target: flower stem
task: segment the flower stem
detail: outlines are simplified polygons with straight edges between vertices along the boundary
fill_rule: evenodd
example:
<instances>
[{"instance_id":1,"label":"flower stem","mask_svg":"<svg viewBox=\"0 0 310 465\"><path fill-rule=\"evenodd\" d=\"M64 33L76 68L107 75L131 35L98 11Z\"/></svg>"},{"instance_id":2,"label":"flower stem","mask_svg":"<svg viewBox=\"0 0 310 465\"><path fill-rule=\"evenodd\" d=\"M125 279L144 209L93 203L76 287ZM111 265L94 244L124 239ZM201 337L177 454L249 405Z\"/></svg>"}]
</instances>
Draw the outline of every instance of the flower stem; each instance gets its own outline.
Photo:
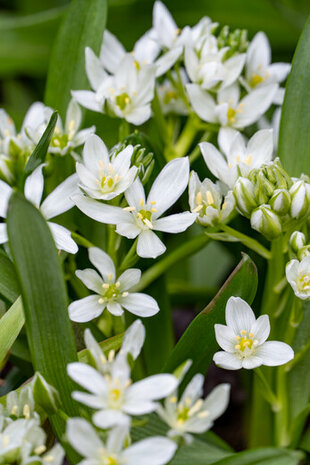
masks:
<instances>
[{"instance_id":1,"label":"flower stem","mask_svg":"<svg viewBox=\"0 0 310 465\"><path fill-rule=\"evenodd\" d=\"M263 386L263 390L261 391L264 397L270 404L274 412L280 411L282 408L282 406L278 398L272 390L269 383L267 379L260 368L255 368L254 372L258 377L260 380Z\"/></svg>"},{"instance_id":2,"label":"flower stem","mask_svg":"<svg viewBox=\"0 0 310 465\"><path fill-rule=\"evenodd\" d=\"M205 233L203 233L187 241L179 247L168 254L162 259L156 263L145 272L142 275L141 279L137 285L133 289L134 292L140 292L147 287L154 281L168 270L172 266L178 262L187 258L194 254L206 246L210 241L210 240Z\"/></svg>"},{"instance_id":3,"label":"flower stem","mask_svg":"<svg viewBox=\"0 0 310 465\"><path fill-rule=\"evenodd\" d=\"M271 257L271 252L262 245L257 241L238 231L225 224L221 224L221 229L225 232L239 240L240 242L250 249L254 251L266 259L270 259Z\"/></svg>"},{"instance_id":4,"label":"flower stem","mask_svg":"<svg viewBox=\"0 0 310 465\"><path fill-rule=\"evenodd\" d=\"M87 239L75 232L71 232L71 236L72 238L77 244L86 248L94 247L94 244L93 244Z\"/></svg>"},{"instance_id":5,"label":"flower stem","mask_svg":"<svg viewBox=\"0 0 310 465\"><path fill-rule=\"evenodd\" d=\"M127 269L135 265L139 259L139 257L136 253L137 241L137 239L136 239L129 250L121 264L119 271L121 273Z\"/></svg>"},{"instance_id":6,"label":"flower stem","mask_svg":"<svg viewBox=\"0 0 310 465\"><path fill-rule=\"evenodd\" d=\"M196 136L199 130L196 123L197 119L196 115L189 117L176 143L171 147L168 146L165 151L165 155L167 160L171 160L175 158L182 157L186 155Z\"/></svg>"}]
</instances>

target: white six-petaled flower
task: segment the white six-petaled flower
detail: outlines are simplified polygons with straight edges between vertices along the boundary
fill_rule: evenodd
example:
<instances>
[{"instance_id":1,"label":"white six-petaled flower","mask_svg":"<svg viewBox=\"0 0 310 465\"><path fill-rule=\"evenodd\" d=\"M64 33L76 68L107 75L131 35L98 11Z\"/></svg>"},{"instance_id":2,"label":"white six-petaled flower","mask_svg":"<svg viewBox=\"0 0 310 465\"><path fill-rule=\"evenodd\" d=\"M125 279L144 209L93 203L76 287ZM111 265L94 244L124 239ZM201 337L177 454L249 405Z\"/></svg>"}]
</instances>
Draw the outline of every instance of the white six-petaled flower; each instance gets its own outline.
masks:
<instances>
[{"instance_id":1,"label":"white six-petaled flower","mask_svg":"<svg viewBox=\"0 0 310 465\"><path fill-rule=\"evenodd\" d=\"M91 262L99 271L100 275L94 269L77 270L76 275L84 284L87 287L96 293L74 302L69 305L69 315L71 320L78 322L86 322L98 317L106 307L112 315L119 316L123 314L124 308L135 315L147 317L155 315L159 310L158 304L152 297L142 293L136 293L130 292L130 289L139 282L142 272L138 269L127 269L117 278L114 264L111 258L105 252L100 249L92 246L89 250L89 258Z\"/></svg>"},{"instance_id":2,"label":"white six-petaled flower","mask_svg":"<svg viewBox=\"0 0 310 465\"><path fill-rule=\"evenodd\" d=\"M37 207L45 218L49 220L71 209L74 205L70 197L78 192L78 179L76 173L70 176L58 186L41 202L44 186L44 179L42 171L43 165L39 165L26 180L24 190L25 197ZM70 231L61 225L48 221L47 223L51 231L57 248L75 254L78 249L76 244L71 237ZM6 218L8 203L13 190L8 184L0 180L0 217ZM4 243L8 241L6 223L0 224L0 243Z\"/></svg>"},{"instance_id":3,"label":"white six-petaled flower","mask_svg":"<svg viewBox=\"0 0 310 465\"><path fill-rule=\"evenodd\" d=\"M185 212L171 215L164 218L160 218L164 212L170 208L187 188L189 173L189 158L180 158L170 161L161 171L154 182L147 199L141 182L138 178L126 191L125 196L129 206L122 208L104 204L82 195L77 195L72 198L78 208L88 216L100 222L110 224L116 224L116 233L131 239L138 237L137 246L137 254L141 257L148 257L155 258L165 252L166 248L164 244L153 231L159 231L173 233L179 233L185 231L196 219L196 213Z\"/></svg>"},{"instance_id":4,"label":"white six-petaled flower","mask_svg":"<svg viewBox=\"0 0 310 465\"><path fill-rule=\"evenodd\" d=\"M215 354L213 358L216 364L225 369L236 370L242 368L250 369L258 367L262 365L272 366L276 366L284 364L293 359L294 353L292 349L288 344L277 341L269 341L265 342L269 335L270 331L269 315L261 315L257 320L251 308L245 301L238 297L231 297L228 301L226 307L226 320L227 326L220 324L215 325L216 340L223 350Z\"/></svg>"},{"instance_id":5,"label":"white six-petaled flower","mask_svg":"<svg viewBox=\"0 0 310 465\"><path fill-rule=\"evenodd\" d=\"M192 437L189 433L193 433L200 434L211 428L215 419L219 417L226 409L228 404L230 388L230 384L222 384L218 386L208 395L206 399L202 399L204 379L204 375L196 374L187 386L178 401L177 392L165 399L164 406L158 403L157 412L159 415L170 427L168 434L171 438L183 437L188 444L192 441Z\"/></svg>"},{"instance_id":6,"label":"white six-petaled flower","mask_svg":"<svg viewBox=\"0 0 310 465\"><path fill-rule=\"evenodd\" d=\"M300 262L295 259L290 261L286 266L286 277L294 292L297 297L303 300L310 299L310 256L305 256Z\"/></svg>"},{"instance_id":7,"label":"white six-petaled flower","mask_svg":"<svg viewBox=\"0 0 310 465\"><path fill-rule=\"evenodd\" d=\"M70 443L74 448L84 459L79 464L106 465L143 465L147 463L149 465L165 465L171 460L177 448L176 443L164 437L156 436L139 441L125 448L126 439L129 433L127 426L119 426L109 431L107 439L104 443L90 423L81 418L70 418L67 423L66 435Z\"/></svg>"},{"instance_id":8,"label":"white six-petaled flower","mask_svg":"<svg viewBox=\"0 0 310 465\"><path fill-rule=\"evenodd\" d=\"M103 141L97 135L91 135L86 142L83 151L83 163L76 163L76 170L80 180L80 187L92 198L103 200L110 200L124 192L133 182L137 172L137 166L130 167L133 150L133 146L129 145L115 156L110 157L107 149Z\"/></svg>"},{"instance_id":9,"label":"white six-petaled flower","mask_svg":"<svg viewBox=\"0 0 310 465\"><path fill-rule=\"evenodd\" d=\"M178 381L176 377L170 374L164 374L154 375L132 384L130 376L130 369L125 354L119 354L111 364L109 373L104 375L100 373L92 367L83 363L72 363L67 366L69 376L89 392L84 392L74 391L72 395L74 399L87 405L94 409L100 410L93 415L93 423L102 428L108 428L120 424L129 424L131 415L135 416L150 413L156 410L157 405L155 401L163 398L170 394L176 388Z\"/></svg>"}]
</instances>

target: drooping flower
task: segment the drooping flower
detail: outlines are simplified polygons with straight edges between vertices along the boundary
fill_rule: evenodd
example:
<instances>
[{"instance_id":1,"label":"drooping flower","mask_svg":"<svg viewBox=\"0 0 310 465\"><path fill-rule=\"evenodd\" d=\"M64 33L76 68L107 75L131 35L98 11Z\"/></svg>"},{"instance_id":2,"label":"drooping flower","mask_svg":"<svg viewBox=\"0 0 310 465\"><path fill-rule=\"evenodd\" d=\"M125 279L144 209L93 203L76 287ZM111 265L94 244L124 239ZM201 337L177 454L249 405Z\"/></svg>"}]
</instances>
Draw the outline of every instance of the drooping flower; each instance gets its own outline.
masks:
<instances>
[{"instance_id":1,"label":"drooping flower","mask_svg":"<svg viewBox=\"0 0 310 465\"><path fill-rule=\"evenodd\" d=\"M138 236L137 253L140 257L148 257L155 258L165 252L166 248L164 244L153 231L160 231L172 233L184 232L196 220L196 214L188 212L170 215L164 218L159 217L174 204L187 187L189 174L189 162L187 157L171 160L161 171L154 182L146 200L142 182L138 179L124 192L129 207L121 208L101 203L81 195L74 196L73 200L79 209L88 216L100 222L110 224L117 224L116 232L132 240Z\"/></svg>"},{"instance_id":2,"label":"drooping flower","mask_svg":"<svg viewBox=\"0 0 310 465\"><path fill-rule=\"evenodd\" d=\"M218 223L226 222L234 209L235 205L235 202L232 191L228 192L224 199L220 187L209 179L206 178L203 182L200 181L198 175L193 171L190 176L189 189L189 203L191 211L198 214L196 221L205 226L212 226Z\"/></svg>"},{"instance_id":3,"label":"drooping flower","mask_svg":"<svg viewBox=\"0 0 310 465\"><path fill-rule=\"evenodd\" d=\"M103 375L87 364L77 362L69 364L67 368L69 376L89 392L84 392L74 391L72 395L74 399L89 406L94 409L99 410L93 416L93 422L98 426L102 428L108 428L120 424L130 424L130 416L142 415L153 412L156 408L155 401L163 398L170 394L176 387L178 382L177 378L170 374L164 374L154 375L146 378L133 384L130 375L130 368L125 356L121 354L112 363L108 374Z\"/></svg>"},{"instance_id":4,"label":"drooping flower","mask_svg":"<svg viewBox=\"0 0 310 465\"><path fill-rule=\"evenodd\" d=\"M237 131L226 128L219 131L219 143L221 150L225 153L224 157L221 152L212 144L208 142L200 142L200 146L203 157L210 171L215 176L230 188L233 188L239 176L247 177L251 170L259 167L265 163L271 161L273 150L273 137L272 130L269 129L257 131L247 143L242 135Z\"/></svg>"},{"instance_id":5,"label":"drooping flower","mask_svg":"<svg viewBox=\"0 0 310 465\"><path fill-rule=\"evenodd\" d=\"M269 315L261 315L257 320L251 308L245 301L238 297L231 297L228 301L226 307L226 320L227 326L220 324L215 325L216 340L223 350L215 354L213 358L214 362L221 367L226 369L235 370L242 368L250 369L258 367L262 365L272 366L276 366L284 364L293 359L294 353L292 349L288 344L277 341L269 341L265 342L269 335L270 331Z\"/></svg>"},{"instance_id":6,"label":"drooping flower","mask_svg":"<svg viewBox=\"0 0 310 465\"><path fill-rule=\"evenodd\" d=\"M69 315L71 320L79 322L86 322L98 317L106 307L112 315L119 316L123 314L124 308L135 315L147 317L155 315L159 310L157 303L152 297L142 293L136 293L130 292L130 289L139 282L142 272L138 269L127 269L117 278L114 264L111 258L105 252L98 248L92 247L89 250L89 258L91 262L99 271L100 275L93 269L77 270L75 275L83 282L85 286L96 293L74 302L69 305Z\"/></svg>"},{"instance_id":7,"label":"drooping flower","mask_svg":"<svg viewBox=\"0 0 310 465\"><path fill-rule=\"evenodd\" d=\"M211 95L211 94L204 90L198 84L187 84L187 89L190 101L194 110L202 120L211 123L217 123L224 127L228 126L237 129L244 128L258 121L262 115L266 112L272 103L278 87L277 84L270 84L252 91L240 100L240 89L239 84L235 83L221 90L217 94L217 103Z\"/></svg>"},{"instance_id":8,"label":"drooping flower","mask_svg":"<svg viewBox=\"0 0 310 465\"><path fill-rule=\"evenodd\" d=\"M164 406L158 403L157 412L162 419L169 425L170 429L168 435L173 438L183 437L188 444L192 441L192 437L190 433L195 433L200 434L211 428L215 419L219 417L226 409L228 404L230 388L230 384L222 384L218 386L208 395L206 399L202 399L204 379L203 375L197 373L187 386L178 401L177 392L165 399Z\"/></svg>"},{"instance_id":9,"label":"drooping flower","mask_svg":"<svg viewBox=\"0 0 310 465\"><path fill-rule=\"evenodd\" d=\"M300 262L295 259L291 260L286 266L286 277L294 292L297 297L304 300L310 299L310 256L305 256Z\"/></svg>"},{"instance_id":10,"label":"drooping flower","mask_svg":"<svg viewBox=\"0 0 310 465\"><path fill-rule=\"evenodd\" d=\"M254 37L249 45L246 58L245 79L241 81L248 90L261 88L272 83L279 84L285 80L290 71L291 65L287 63L275 63L271 64L271 50L267 36L262 32L258 32ZM282 104L284 91L282 93L282 89L278 89L274 101L275 103Z\"/></svg>"},{"instance_id":11,"label":"drooping flower","mask_svg":"<svg viewBox=\"0 0 310 465\"><path fill-rule=\"evenodd\" d=\"M25 184L24 193L25 197L37 207L45 218L49 220L71 209L74 205L70 197L78 191L77 183L78 179L76 174L72 175L55 188L55 190L48 195L41 204L44 185L44 179L42 171L43 165L39 165L26 180ZM77 252L78 248L76 244L71 237L70 231L61 225L48 221L47 223L51 231L57 248L73 254ZM12 192L12 188L4 182L0 180L0 217L6 218L8 203ZM4 243L8 241L6 225L5 223L0 223L0 243Z\"/></svg>"},{"instance_id":12,"label":"drooping flower","mask_svg":"<svg viewBox=\"0 0 310 465\"><path fill-rule=\"evenodd\" d=\"M103 69L100 63L96 62L92 54L92 67L88 67L88 76L94 92L81 90L72 92L73 97L83 106L91 110L110 114L110 115L122 118L135 125L141 125L151 117L151 102L154 96L155 76L155 69L154 65L145 65L138 69L136 65L134 57L130 54L126 54L119 65L114 75L108 75Z\"/></svg>"},{"instance_id":13,"label":"drooping flower","mask_svg":"<svg viewBox=\"0 0 310 465\"><path fill-rule=\"evenodd\" d=\"M165 465L171 460L177 448L176 443L166 438L158 436L151 437L137 442L125 448L126 438L129 432L127 426L119 426L109 431L105 444L93 428L85 419L79 418L70 418L67 423L67 427L66 434L70 443L73 447L84 459L79 464L106 465L139 465L146 463L149 465Z\"/></svg>"},{"instance_id":14,"label":"drooping flower","mask_svg":"<svg viewBox=\"0 0 310 465\"><path fill-rule=\"evenodd\" d=\"M133 182L137 173L137 166L130 167L131 159L133 152L133 146L129 145L115 156L110 157L107 149L103 141L97 135L93 135L88 138L85 144L83 152L83 163L76 163L76 170L80 180L80 187L92 198L103 200L110 200L124 192Z\"/></svg>"}]
</instances>

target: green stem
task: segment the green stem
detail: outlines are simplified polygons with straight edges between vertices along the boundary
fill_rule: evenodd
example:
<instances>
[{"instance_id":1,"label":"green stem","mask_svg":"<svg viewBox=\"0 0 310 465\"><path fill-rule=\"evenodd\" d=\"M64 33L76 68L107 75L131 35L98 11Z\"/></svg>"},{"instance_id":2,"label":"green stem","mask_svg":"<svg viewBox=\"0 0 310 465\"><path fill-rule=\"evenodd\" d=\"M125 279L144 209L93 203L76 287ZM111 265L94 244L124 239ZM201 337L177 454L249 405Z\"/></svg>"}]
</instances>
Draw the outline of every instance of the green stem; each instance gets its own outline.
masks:
<instances>
[{"instance_id":1,"label":"green stem","mask_svg":"<svg viewBox=\"0 0 310 465\"><path fill-rule=\"evenodd\" d=\"M189 160L191 165L201 154L201 151L199 146L197 143L197 145L189 155ZM212 135L212 132L208 130L207 132L206 130L200 139L200 142L204 142L209 141Z\"/></svg>"},{"instance_id":2,"label":"green stem","mask_svg":"<svg viewBox=\"0 0 310 465\"><path fill-rule=\"evenodd\" d=\"M86 248L95 247L94 244L93 244L87 239L75 232L71 232L71 236L74 241L79 245Z\"/></svg>"},{"instance_id":3,"label":"green stem","mask_svg":"<svg viewBox=\"0 0 310 465\"><path fill-rule=\"evenodd\" d=\"M221 228L224 232L226 232L240 241L240 242L250 249L254 251L266 259L270 259L271 258L271 254L269 250L267 249L257 241L242 233L234 229L227 225L223 224L222 223Z\"/></svg>"},{"instance_id":4,"label":"green stem","mask_svg":"<svg viewBox=\"0 0 310 465\"><path fill-rule=\"evenodd\" d=\"M119 139L120 141L124 141L125 138L129 136L130 132L130 124L124 119L122 119L119 128Z\"/></svg>"},{"instance_id":5,"label":"green stem","mask_svg":"<svg viewBox=\"0 0 310 465\"><path fill-rule=\"evenodd\" d=\"M152 108L155 122L158 129L158 133L162 140L165 145L169 145L169 139L170 141L169 133L167 129L167 123L164 115L162 109L158 95L158 94L155 88L154 97L154 98L152 102Z\"/></svg>"},{"instance_id":6,"label":"green stem","mask_svg":"<svg viewBox=\"0 0 310 465\"><path fill-rule=\"evenodd\" d=\"M198 131L196 123L197 119L196 115L189 117L176 143L172 147L168 147L165 151L165 155L167 160L171 160L175 158L182 157L186 155L196 136Z\"/></svg>"},{"instance_id":7,"label":"green stem","mask_svg":"<svg viewBox=\"0 0 310 465\"><path fill-rule=\"evenodd\" d=\"M117 234L115 231L115 226L113 225L108 225L108 253L112 259L115 264L116 264L116 251L117 253L116 246Z\"/></svg>"},{"instance_id":8,"label":"green stem","mask_svg":"<svg viewBox=\"0 0 310 465\"><path fill-rule=\"evenodd\" d=\"M271 388L269 383L267 379L260 368L255 368L254 372L258 377L263 386L262 393L264 397L270 404L274 412L280 411L282 407L277 396L275 394Z\"/></svg>"},{"instance_id":9,"label":"green stem","mask_svg":"<svg viewBox=\"0 0 310 465\"><path fill-rule=\"evenodd\" d=\"M121 273L127 269L135 265L139 259L139 257L136 253L137 241L137 239L136 239L129 250L124 259L119 269L120 274Z\"/></svg>"},{"instance_id":10,"label":"green stem","mask_svg":"<svg viewBox=\"0 0 310 465\"><path fill-rule=\"evenodd\" d=\"M207 237L205 233L204 233L187 241L175 250L166 255L165 257L156 263L145 272L142 275L141 279L138 284L134 287L133 292L140 292L148 286L159 277L167 271L170 267L174 265L178 262L185 259L194 254L206 246L210 242L210 238Z\"/></svg>"}]
</instances>

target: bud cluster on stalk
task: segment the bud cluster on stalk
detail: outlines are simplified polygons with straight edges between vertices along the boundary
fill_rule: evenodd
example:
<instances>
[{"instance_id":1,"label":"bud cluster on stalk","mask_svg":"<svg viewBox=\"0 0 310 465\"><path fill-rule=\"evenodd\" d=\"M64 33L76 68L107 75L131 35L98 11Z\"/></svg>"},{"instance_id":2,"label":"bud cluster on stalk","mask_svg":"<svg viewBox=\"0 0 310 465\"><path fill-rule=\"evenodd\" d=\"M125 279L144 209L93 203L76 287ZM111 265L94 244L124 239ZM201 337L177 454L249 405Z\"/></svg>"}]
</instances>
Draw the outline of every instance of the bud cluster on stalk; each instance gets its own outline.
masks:
<instances>
[{"instance_id":1,"label":"bud cluster on stalk","mask_svg":"<svg viewBox=\"0 0 310 465\"><path fill-rule=\"evenodd\" d=\"M272 162L262 165L259 169L255 169L250 172L248 178L240 177L235 184L234 193L237 208L241 214L250 219L252 228L258 231L268 239L273 239L277 237L283 232L292 228L293 222L305 220L310 210L310 184L307 178L303 176L300 178L291 178L282 166L278 158Z\"/></svg>"}]
</instances>

